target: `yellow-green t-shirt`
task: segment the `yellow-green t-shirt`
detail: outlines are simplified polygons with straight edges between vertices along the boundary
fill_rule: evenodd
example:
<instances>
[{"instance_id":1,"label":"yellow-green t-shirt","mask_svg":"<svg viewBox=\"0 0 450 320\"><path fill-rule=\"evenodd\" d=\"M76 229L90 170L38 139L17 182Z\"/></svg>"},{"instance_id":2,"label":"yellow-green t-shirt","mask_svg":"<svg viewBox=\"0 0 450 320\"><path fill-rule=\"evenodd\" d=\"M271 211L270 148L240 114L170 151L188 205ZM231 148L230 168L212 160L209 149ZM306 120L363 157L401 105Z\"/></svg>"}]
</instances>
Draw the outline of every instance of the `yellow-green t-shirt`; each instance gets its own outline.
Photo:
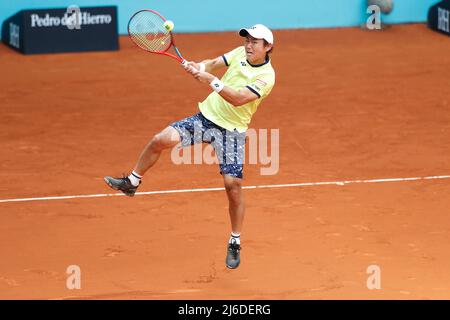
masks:
<instances>
[{"instance_id":1,"label":"yellow-green t-shirt","mask_svg":"<svg viewBox=\"0 0 450 320\"><path fill-rule=\"evenodd\" d=\"M238 132L245 132L247 129L253 115L256 111L258 106L270 93L275 83L275 72L272 67L269 59L264 63L260 65L251 65L246 58L245 48L243 46L235 49L230 52L223 55L223 59L229 68L221 80L226 86L238 91L246 87L258 96L259 98L242 106L236 107L226 101L216 92L211 93L203 102L199 103L199 109L206 118L216 124L230 131L237 129Z\"/></svg>"}]
</instances>

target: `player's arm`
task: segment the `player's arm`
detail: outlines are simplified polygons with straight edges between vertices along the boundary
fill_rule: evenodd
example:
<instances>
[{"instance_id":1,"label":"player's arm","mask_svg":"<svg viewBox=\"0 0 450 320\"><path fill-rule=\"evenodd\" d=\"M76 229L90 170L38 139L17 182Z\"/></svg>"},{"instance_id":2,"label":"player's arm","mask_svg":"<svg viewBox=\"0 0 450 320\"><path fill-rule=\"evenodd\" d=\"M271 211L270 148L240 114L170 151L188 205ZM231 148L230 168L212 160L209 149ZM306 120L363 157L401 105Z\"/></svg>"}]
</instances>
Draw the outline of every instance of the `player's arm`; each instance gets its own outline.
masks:
<instances>
[{"instance_id":1,"label":"player's arm","mask_svg":"<svg viewBox=\"0 0 450 320\"><path fill-rule=\"evenodd\" d=\"M193 62L189 62L188 65L193 67L197 70L204 71L210 73L218 70L222 68L226 67L226 64L223 57L221 56L218 57L214 59L210 59L204 60L199 63ZM204 66L204 70L201 70L201 64L205 65Z\"/></svg>"},{"instance_id":2,"label":"player's arm","mask_svg":"<svg viewBox=\"0 0 450 320\"><path fill-rule=\"evenodd\" d=\"M226 86L224 86L222 90L218 93L222 98L234 106L237 107L244 105L255 100L259 99L259 96L255 93L250 90L246 87L238 91Z\"/></svg>"},{"instance_id":3,"label":"player's arm","mask_svg":"<svg viewBox=\"0 0 450 320\"><path fill-rule=\"evenodd\" d=\"M213 75L207 72L203 72L193 71L195 72L190 72L196 79L203 83L207 83L225 100L234 106L238 107L258 99L260 98L259 94L248 87L243 88L240 90L236 90L225 85Z\"/></svg>"},{"instance_id":4,"label":"player's arm","mask_svg":"<svg viewBox=\"0 0 450 320\"><path fill-rule=\"evenodd\" d=\"M205 63L205 72L211 73L227 66L222 56L219 56L219 57L209 60L205 60L200 63Z\"/></svg>"}]
</instances>

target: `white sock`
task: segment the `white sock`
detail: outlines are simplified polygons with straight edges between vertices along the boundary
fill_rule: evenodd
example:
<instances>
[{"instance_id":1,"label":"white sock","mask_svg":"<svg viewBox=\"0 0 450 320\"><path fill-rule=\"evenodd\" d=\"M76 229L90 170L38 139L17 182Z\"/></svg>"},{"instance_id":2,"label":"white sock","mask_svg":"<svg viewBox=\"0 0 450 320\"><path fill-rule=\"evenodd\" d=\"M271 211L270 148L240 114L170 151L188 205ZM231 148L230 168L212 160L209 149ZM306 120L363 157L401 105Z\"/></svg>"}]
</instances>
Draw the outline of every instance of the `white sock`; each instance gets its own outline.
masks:
<instances>
[{"instance_id":1,"label":"white sock","mask_svg":"<svg viewBox=\"0 0 450 320\"><path fill-rule=\"evenodd\" d=\"M240 245L240 234L237 234L232 232L231 235L230 240L229 238L229 243L235 242L236 244Z\"/></svg>"},{"instance_id":2,"label":"white sock","mask_svg":"<svg viewBox=\"0 0 450 320\"><path fill-rule=\"evenodd\" d=\"M142 176L141 176L134 171L132 171L132 172L128 177L128 178L133 186L137 186L139 185L142 178Z\"/></svg>"}]
</instances>

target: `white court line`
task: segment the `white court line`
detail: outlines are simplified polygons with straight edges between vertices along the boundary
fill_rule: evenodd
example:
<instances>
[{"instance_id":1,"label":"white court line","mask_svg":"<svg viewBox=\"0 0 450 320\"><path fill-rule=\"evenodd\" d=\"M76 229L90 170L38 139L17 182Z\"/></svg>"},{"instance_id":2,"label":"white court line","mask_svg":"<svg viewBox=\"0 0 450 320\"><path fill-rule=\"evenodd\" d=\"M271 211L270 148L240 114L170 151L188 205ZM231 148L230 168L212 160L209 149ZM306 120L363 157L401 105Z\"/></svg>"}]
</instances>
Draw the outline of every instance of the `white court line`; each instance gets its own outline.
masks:
<instances>
[{"instance_id":1,"label":"white court line","mask_svg":"<svg viewBox=\"0 0 450 320\"><path fill-rule=\"evenodd\" d=\"M420 177L398 178L377 179L361 180L349 180L325 182L312 182L289 184L260 185L258 186L244 186L243 189L252 189L275 188L284 188L305 187L316 186L331 185L344 186L350 184L384 183L389 182L395 182L416 181L427 180L450 179L450 175L442 175L440 176L430 176ZM45 197L27 198L5 199L0 199L0 203L21 202L40 201L63 200L71 199L92 198L114 197L125 196L123 193L115 193L113 194L100 194L84 195L62 196L53 196ZM208 188L190 189L168 190L145 192L136 192L136 196L165 194L202 192L223 191L226 189L222 187L220 188Z\"/></svg>"}]
</instances>

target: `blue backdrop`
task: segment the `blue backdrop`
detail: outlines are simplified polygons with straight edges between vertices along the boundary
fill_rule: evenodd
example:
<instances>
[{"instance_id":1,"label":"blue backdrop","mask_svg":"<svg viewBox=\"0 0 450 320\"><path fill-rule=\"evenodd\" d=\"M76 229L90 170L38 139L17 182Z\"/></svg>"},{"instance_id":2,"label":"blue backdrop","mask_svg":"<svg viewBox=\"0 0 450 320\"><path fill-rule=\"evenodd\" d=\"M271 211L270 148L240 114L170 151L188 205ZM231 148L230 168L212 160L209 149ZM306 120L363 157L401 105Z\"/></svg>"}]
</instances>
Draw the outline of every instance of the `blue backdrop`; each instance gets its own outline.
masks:
<instances>
[{"instance_id":1,"label":"blue backdrop","mask_svg":"<svg viewBox=\"0 0 450 320\"><path fill-rule=\"evenodd\" d=\"M365 8L366 0L291 0L261 1L256 8L256 2L245 2L241 0L230 0L221 2L210 0L74 0L0 0L0 23L21 9L52 8L60 8L75 4L81 7L86 6L117 5L119 12L119 32L125 35L128 18L139 9L150 8L160 12L168 19L173 20L176 26L176 32L206 32L235 30L243 26L248 26L258 23L262 23L274 29L355 26L366 20ZM389 23L422 22L426 20L428 8L440 0L394 0L395 6L394 11L382 21Z\"/></svg>"}]
</instances>

